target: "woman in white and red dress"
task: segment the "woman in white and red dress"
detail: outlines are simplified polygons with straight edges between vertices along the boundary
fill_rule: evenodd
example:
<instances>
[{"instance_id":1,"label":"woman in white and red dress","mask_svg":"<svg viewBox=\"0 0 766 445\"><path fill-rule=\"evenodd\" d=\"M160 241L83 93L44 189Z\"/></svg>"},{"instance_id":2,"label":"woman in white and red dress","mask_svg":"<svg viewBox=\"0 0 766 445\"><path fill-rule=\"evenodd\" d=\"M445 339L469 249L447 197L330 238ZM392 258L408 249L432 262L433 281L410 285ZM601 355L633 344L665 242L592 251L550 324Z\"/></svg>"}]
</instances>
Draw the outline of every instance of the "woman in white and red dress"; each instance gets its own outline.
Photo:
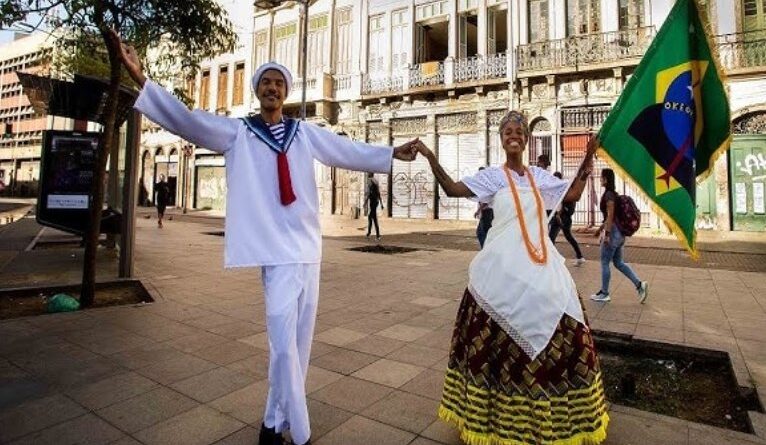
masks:
<instances>
[{"instance_id":1,"label":"woman in white and red dress","mask_svg":"<svg viewBox=\"0 0 766 445\"><path fill-rule=\"evenodd\" d=\"M590 141L583 166L572 183L557 178L541 168L523 166L522 157L529 135L528 122L520 112L510 111L501 122L500 136L507 159L506 164L487 168L456 183L446 174L431 151L420 143L419 150L428 160L440 185L448 196L470 198L479 202L491 202L496 216L484 246L470 265L469 282L457 315L439 413L439 417L457 427L464 442L473 445L532 445L542 444L575 445L605 441L608 422L599 362L576 288L562 258L546 234L546 208L554 208L561 201L570 202L579 200L592 166L592 158L598 143Z\"/></svg>"}]
</instances>

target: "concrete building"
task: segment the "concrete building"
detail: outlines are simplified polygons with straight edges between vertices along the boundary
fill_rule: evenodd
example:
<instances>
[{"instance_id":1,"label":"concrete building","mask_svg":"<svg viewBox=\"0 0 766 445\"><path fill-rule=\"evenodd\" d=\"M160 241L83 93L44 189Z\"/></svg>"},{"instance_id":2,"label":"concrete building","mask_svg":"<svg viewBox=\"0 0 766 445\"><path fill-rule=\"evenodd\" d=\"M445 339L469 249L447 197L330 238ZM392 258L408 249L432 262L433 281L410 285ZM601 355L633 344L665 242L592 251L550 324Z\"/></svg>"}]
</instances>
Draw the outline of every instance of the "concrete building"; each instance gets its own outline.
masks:
<instances>
[{"instance_id":1,"label":"concrete building","mask_svg":"<svg viewBox=\"0 0 766 445\"><path fill-rule=\"evenodd\" d=\"M0 146L0 193L12 196L36 196L38 191L42 138L45 129L74 129L73 120L37 114L33 109L28 98L24 92L16 74L17 71L38 74L48 74L50 63L52 39L47 34L39 33L30 35L17 33L13 41L0 46L0 121L2 133Z\"/></svg>"},{"instance_id":2,"label":"concrete building","mask_svg":"<svg viewBox=\"0 0 766 445\"><path fill-rule=\"evenodd\" d=\"M435 151L453 178L471 174L481 166L504 162L496 131L500 119L510 107L521 109L530 117L532 133L528 155L530 163L541 153L551 156L552 169L573 175L589 135L597 131L673 5L671 0L320 0L311 3L308 20L307 98L309 119L356 139L383 144L397 144L418 136ZM763 231L766 226L764 195L766 165L766 6L758 0L698 0L712 18L711 33L726 73L736 136L732 150L718 161L714 175L698 187L699 227L703 229ZM443 197L423 159L410 164L396 163L391 175L378 175L389 217L471 221L475 209L471 202ZM290 1L278 9L253 11L251 52L244 60L247 80L252 67L273 59L289 67L295 75L294 88L285 106L288 113L297 114L304 80L300 78L301 6ZM363 175L318 165L316 170L323 212L356 216L363 201ZM221 182L199 178L223 178L222 160L212 156L206 162L198 149L194 167L198 174L189 195L197 208L221 208ZM196 80L198 106L222 113L218 104L220 81L221 63L212 61ZM590 191L580 202L574 219L581 224L598 223L597 197L600 192L597 174ZM637 198L646 228L660 229L662 225L649 206L629 185L619 184L621 190ZM227 74L237 69L227 61ZM258 101L251 101L252 110L257 111ZM204 201L202 195L217 198Z\"/></svg>"}]
</instances>

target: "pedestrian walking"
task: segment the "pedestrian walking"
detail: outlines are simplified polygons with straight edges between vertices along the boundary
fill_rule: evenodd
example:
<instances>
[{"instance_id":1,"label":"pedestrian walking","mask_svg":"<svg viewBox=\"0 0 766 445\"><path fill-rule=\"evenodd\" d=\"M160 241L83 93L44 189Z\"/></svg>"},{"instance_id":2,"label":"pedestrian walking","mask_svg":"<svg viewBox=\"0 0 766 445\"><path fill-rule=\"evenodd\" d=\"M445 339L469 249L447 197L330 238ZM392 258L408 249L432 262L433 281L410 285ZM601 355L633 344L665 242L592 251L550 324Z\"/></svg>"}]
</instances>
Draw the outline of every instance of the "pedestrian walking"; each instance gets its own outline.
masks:
<instances>
[{"instance_id":1,"label":"pedestrian walking","mask_svg":"<svg viewBox=\"0 0 766 445\"><path fill-rule=\"evenodd\" d=\"M606 168L601 171L601 185L604 189L600 202L600 208L604 222L595 233L600 239L601 276L602 280L601 289L590 297L593 301L602 302L609 302L611 298L609 291L611 276L610 262L632 282L636 289L639 303L644 304L648 296L648 282L640 280L631 267L623 261L625 238L615 223L615 205L618 197L615 184L615 175L612 169Z\"/></svg>"},{"instance_id":2,"label":"pedestrian walking","mask_svg":"<svg viewBox=\"0 0 766 445\"><path fill-rule=\"evenodd\" d=\"M381 198L379 182L378 182L373 173L368 173L365 195L365 201L364 205L368 215L368 224L366 238L370 237L373 224L375 229L376 237L376 241L380 241L381 238L377 214L377 208L379 204L382 211L384 208Z\"/></svg>"},{"instance_id":3,"label":"pedestrian walking","mask_svg":"<svg viewBox=\"0 0 766 445\"><path fill-rule=\"evenodd\" d=\"M576 203L572 202L564 202L556 212L550 222L549 227L549 236L554 246L559 232L563 232L565 238L573 248L576 258L573 264L578 267L584 264L586 261L582 254L581 250L578 243L571 230L573 221L572 220L576 207ZM553 175L559 179L563 179L562 173L556 171Z\"/></svg>"},{"instance_id":4,"label":"pedestrian walking","mask_svg":"<svg viewBox=\"0 0 766 445\"><path fill-rule=\"evenodd\" d=\"M417 153L414 140L398 147L376 147L344 138L310 123L283 116L283 103L292 89L292 75L286 67L272 62L259 66L252 79L252 86L260 103L259 114L240 119L226 117L199 110L192 111L162 87L146 78L135 50L119 41L118 35L112 31L111 35L121 46L121 59L131 77L142 88L134 107L164 128L196 145L223 154L226 160L227 192L225 243L225 268L260 267L264 291L267 330L269 341L269 388L259 438L259 445L283 444L282 433L288 430L295 445L309 444L311 435L305 387L317 309L320 277L321 245L318 194L314 171L315 161L337 168L385 173L390 172L393 158L412 162Z\"/></svg>"},{"instance_id":5,"label":"pedestrian walking","mask_svg":"<svg viewBox=\"0 0 766 445\"><path fill-rule=\"evenodd\" d=\"M154 185L155 203L158 215L158 228L163 228L163 221L164 215L170 196L170 190L164 174L161 174L158 182Z\"/></svg>"},{"instance_id":6,"label":"pedestrian walking","mask_svg":"<svg viewBox=\"0 0 766 445\"><path fill-rule=\"evenodd\" d=\"M560 200L570 203L579 199L587 181L597 143L591 142L582 168L573 184L555 177L542 168L524 166L522 159L529 136L527 120L521 113L512 110L499 123L501 142L507 158L505 165L485 169L456 183L448 176L434 154L419 141L418 148L427 159L439 184L449 197L464 197L483 202L493 201L495 220L484 247L470 263L468 285L458 310L438 416L459 429L461 440L470 445L505 444L523 445L554 444L597 444L605 440L608 421L600 365L573 279L545 231L545 204L552 206Z\"/></svg>"}]
</instances>

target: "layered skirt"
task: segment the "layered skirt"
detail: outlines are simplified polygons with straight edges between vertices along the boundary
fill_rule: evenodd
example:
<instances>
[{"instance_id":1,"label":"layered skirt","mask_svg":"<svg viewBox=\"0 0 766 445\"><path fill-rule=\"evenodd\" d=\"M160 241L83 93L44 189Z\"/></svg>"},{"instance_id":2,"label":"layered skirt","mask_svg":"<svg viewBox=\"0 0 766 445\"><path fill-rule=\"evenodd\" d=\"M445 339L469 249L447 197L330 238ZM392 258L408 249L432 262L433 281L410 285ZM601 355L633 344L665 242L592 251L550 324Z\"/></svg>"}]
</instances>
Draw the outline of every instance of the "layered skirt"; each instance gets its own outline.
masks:
<instances>
[{"instance_id":1,"label":"layered skirt","mask_svg":"<svg viewBox=\"0 0 766 445\"><path fill-rule=\"evenodd\" d=\"M563 315L547 347L533 361L476 302L471 293L466 289L457 316L439 413L439 417L458 428L462 440L469 445L564 445L597 444L605 440L608 421L600 367L589 328L568 315Z\"/></svg>"}]
</instances>

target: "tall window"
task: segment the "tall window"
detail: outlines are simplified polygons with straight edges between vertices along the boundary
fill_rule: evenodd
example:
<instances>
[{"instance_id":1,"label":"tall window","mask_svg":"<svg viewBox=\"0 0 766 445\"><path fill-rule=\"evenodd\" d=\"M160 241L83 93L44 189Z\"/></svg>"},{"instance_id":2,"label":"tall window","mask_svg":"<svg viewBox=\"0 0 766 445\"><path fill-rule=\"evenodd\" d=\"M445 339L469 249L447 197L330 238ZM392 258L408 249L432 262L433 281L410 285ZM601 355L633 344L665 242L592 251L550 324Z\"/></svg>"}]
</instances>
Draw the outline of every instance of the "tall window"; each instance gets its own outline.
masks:
<instances>
[{"instance_id":1,"label":"tall window","mask_svg":"<svg viewBox=\"0 0 766 445\"><path fill-rule=\"evenodd\" d=\"M335 16L335 42L334 46L335 56L335 74L350 74L352 70L352 59L351 55L352 43L352 23L351 8L336 9Z\"/></svg>"},{"instance_id":2,"label":"tall window","mask_svg":"<svg viewBox=\"0 0 766 445\"><path fill-rule=\"evenodd\" d=\"M537 42L549 40L549 9L548 0L531 0L529 4L529 36L530 42Z\"/></svg>"},{"instance_id":3,"label":"tall window","mask_svg":"<svg viewBox=\"0 0 766 445\"><path fill-rule=\"evenodd\" d=\"M392 69L403 68L407 66L409 62L409 49L411 45L411 41L408 35L408 25L409 21L407 15L407 9L401 9L391 12L392 24L392 43L391 47Z\"/></svg>"},{"instance_id":4,"label":"tall window","mask_svg":"<svg viewBox=\"0 0 766 445\"><path fill-rule=\"evenodd\" d=\"M327 13L309 18L308 53L308 66L307 75L323 71L324 67L328 65L326 61L328 45L326 43L328 35L329 23L329 15Z\"/></svg>"},{"instance_id":5,"label":"tall window","mask_svg":"<svg viewBox=\"0 0 766 445\"><path fill-rule=\"evenodd\" d=\"M619 0L619 29L623 30L628 29L633 29L642 27L644 22L644 0Z\"/></svg>"},{"instance_id":6,"label":"tall window","mask_svg":"<svg viewBox=\"0 0 766 445\"><path fill-rule=\"evenodd\" d=\"M228 109L228 103L227 99L228 95L228 66L221 66L219 70L218 81L216 111L223 109Z\"/></svg>"},{"instance_id":7,"label":"tall window","mask_svg":"<svg viewBox=\"0 0 766 445\"><path fill-rule=\"evenodd\" d=\"M244 93L245 87L244 76L245 66L244 61L236 64L234 73L233 84L233 97L232 104L233 106L242 105L244 102Z\"/></svg>"},{"instance_id":8,"label":"tall window","mask_svg":"<svg viewBox=\"0 0 766 445\"><path fill-rule=\"evenodd\" d=\"M193 102L195 101L196 97L195 98L196 92L196 76L190 76L186 78L185 87L185 93L188 98Z\"/></svg>"},{"instance_id":9,"label":"tall window","mask_svg":"<svg viewBox=\"0 0 766 445\"><path fill-rule=\"evenodd\" d=\"M255 55L254 60L256 69L268 61L268 53L269 53L267 44L268 38L267 31L261 31L256 33L254 39L254 47Z\"/></svg>"},{"instance_id":10,"label":"tall window","mask_svg":"<svg viewBox=\"0 0 766 445\"><path fill-rule=\"evenodd\" d=\"M743 31L746 32L766 30L766 0L743 0Z\"/></svg>"},{"instance_id":11,"label":"tall window","mask_svg":"<svg viewBox=\"0 0 766 445\"><path fill-rule=\"evenodd\" d=\"M383 26L384 18L383 14L369 17L369 44L368 71L371 73L380 72L384 72L384 57L387 47L385 43L385 30Z\"/></svg>"},{"instance_id":12,"label":"tall window","mask_svg":"<svg viewBox=\"0 0 766 445\"><path fill-rule=\"evenodd\" d=\"M601 16L600 11L600 0L568 0L567 5L567 34L571 36L599 32L601 28L600 25Z\"/></svg>"},{"instance_id":13,"label":"tall window","mask_svg":"<svg viewBox=\"0 0 766 445\"><path fill-rule=\"evenodd\" d=\"M296 72L297 64L297 22L287 24L276 27L274 31L274 57L277 62L283 65L292 72Z\"/></svg>"},{"instance_id":14,"label":"tall window","mask_svg":"<svg viewBox=\"0 0 766 445\"><path fill-rule=\"evenodd\" d=\"M206 70L202 72L200 92L200 98L199 103L201 109L209 109L209 98L210 76L210 71Z\"/></svg>"}]
</instances>

